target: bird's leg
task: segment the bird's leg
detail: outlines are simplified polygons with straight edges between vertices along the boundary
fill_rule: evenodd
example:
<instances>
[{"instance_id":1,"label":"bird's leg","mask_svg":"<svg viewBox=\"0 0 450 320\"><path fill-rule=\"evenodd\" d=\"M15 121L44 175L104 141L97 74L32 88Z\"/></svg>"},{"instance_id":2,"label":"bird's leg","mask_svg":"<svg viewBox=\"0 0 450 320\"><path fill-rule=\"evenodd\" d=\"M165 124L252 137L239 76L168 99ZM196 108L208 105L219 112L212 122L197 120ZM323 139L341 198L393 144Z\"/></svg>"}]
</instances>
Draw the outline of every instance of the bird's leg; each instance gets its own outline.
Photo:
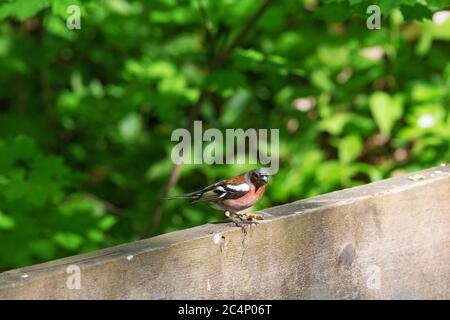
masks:
<instances>
[{"instance_id":1,"label":"bird's leg","mask_svg":"<svg viewBox=\"0 0 450 320\"><path fill-rule=\"evenodd\" d=\"M236 226L242 228L243 233L246 234L246 227L249 225L254 224L258 224L258 222L246 219L244 215L234 212L227 211L225 214L226 215L233 221ZM228 212L228 216L227 214Z\"/></svg>"}]
</instances>

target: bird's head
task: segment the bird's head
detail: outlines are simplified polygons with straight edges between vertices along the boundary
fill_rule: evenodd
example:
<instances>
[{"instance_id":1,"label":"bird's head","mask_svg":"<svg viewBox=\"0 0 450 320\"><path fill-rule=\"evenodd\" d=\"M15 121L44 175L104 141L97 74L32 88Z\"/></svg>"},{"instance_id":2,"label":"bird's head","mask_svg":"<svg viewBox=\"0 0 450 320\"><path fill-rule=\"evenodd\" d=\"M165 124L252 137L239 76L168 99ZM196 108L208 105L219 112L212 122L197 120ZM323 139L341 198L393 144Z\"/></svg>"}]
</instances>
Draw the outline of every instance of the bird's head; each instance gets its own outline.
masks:
<instances>
[{"instance_id":1,"label":"bird's head","mask_svg":"<svg viewBox=\"0 0 450 320\"><path fill-rule=\"evenodd\" d=\"M263 185L267 184L269 179L269 175L267 171L263 168L258 168L249 172L249 177L251 181L254 185L258 187Z\"/></svg>"}]
</instances>

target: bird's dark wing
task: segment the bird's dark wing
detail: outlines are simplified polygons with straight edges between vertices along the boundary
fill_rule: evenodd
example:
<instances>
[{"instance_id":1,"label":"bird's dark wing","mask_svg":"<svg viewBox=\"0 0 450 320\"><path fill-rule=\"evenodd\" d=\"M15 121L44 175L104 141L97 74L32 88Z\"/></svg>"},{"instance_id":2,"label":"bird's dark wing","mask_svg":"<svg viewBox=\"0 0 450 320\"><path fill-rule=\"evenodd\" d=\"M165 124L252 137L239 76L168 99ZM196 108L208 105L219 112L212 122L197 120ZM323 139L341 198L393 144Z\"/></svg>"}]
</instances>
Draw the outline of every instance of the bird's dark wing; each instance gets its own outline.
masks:
<instances>
[{"instance_id":1,"label":"bird's dark wing","mask_svg":"<svg viewBox=\"0 0 450 320\"><path fill-rule=\"evenodd\" d=\"M233 180L231 184L230 181L223 180L208 186L200 190L193 192L185 194L178 195L167 198L170 199L190 199L190 202L205 201L211 202L215 202L224 200L229 199L235 199L239 198L243 196L250 190L250 186L246 183L235 183Z\"/></svg>"},{"instance_id":2,"label":"bird's dark wing","mask_svg":"<svg viewBox=\"0 0 450 320\"><path fill-rule=\"evenodd\" d=\"M192 202L201 201L206 201L213 202L220 201L228 199L235 199L239 198L243 196L250 190L250 186L246 183L235 185L230 184L225 180L216 183L196 192L192 194Z\"/></svg>"}]
</instances>

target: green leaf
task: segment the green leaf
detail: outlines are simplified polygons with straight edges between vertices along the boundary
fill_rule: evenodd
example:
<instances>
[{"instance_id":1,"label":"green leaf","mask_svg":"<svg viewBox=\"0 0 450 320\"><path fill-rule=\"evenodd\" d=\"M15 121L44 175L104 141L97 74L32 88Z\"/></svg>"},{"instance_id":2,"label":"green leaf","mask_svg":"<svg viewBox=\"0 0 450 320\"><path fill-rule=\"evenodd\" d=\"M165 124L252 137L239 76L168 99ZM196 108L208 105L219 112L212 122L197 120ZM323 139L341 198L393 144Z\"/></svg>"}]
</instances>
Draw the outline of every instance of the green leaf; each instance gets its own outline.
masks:
<instances>
[{"instance_id":1,"label":"green leaf","mask_svg":"<svg viewBox=\"0 0 450 320\"><path fill-rule=\"evenodd\" d=\"M8 17L15 17L22 21L29 17L34 15L38 12L45 8L50 7L52 1L48 0L16 0L14 1L0 4L0 20L4 19Z\"/></svg>"},{"instance_id":2,"label":"green leaf","mask_svg":"<svg viewBox=\"0 0 450 320\"><path fill-rule=\"evenodd\" d=\"M169 174L173 168L173 164L168 157L157 162L152 163L152 164L148 169L145 175L146 179L150 181L156 180L162 177L169 175Z\"/></svg>"},{"instance_id":3,"label":"green leaf","mask_svg":"<svg viewBox=\"0 0 450 320\"><path fill-rule=\"evenodd\" d=\"M117 218L109 215L104 217L99 221L98 226L101 230L106 230L112 227L113 225L117 223Z\"/></svg>"},{"instance_id":4,"label":"green leaf","mask_svg":"<svg viewBox=\"0 0 450 320\"><path fill-rule=\"evenodd\" d=\"M55 243L50 240L46 239L41 239L33 241L29 244L30 248L30 251L35 255L42 259L47 260L54 258L56 250L56 246Z\"/></svg>"},{"instance_id":5,"label":"green leaf","mask_svg":"<svg viewBox=\"0 0 450 320\"><path fill-rule=\"evenodd\" d=\"M417 3L413 6L405 5L401 6L401 10L403 17L407 20L414 20L431 19L432 15L432 11L430 9L423 5Z\"/></svg>"},{"instance_id":6,"label":"green leaf","mask_svg":"<svg viewBox=\"0 0 450 320\"><path fill-rule=\"evenodd\" d=\"M360 136L356 134L352 134L342 138L339 142L338 147L339 159L344 163L350 163L356 159L362 151L363 147L363 142Z\"/></svg>"},{"instance_id":7,"label":"green leaf","mask_svg":"<svg viewBox=\"0 0 450 320\"><path fill-rule=\"evenodd\" d=\"M427 5L435 9L439 9L444 8L447 4L448 6L448 0L426 0Z\"/></svg>"},{"instance_id":8,"label":"green leaf","mask_svg":"<svg viewBox=\"0 0 450 320\"><path fill-rule=\"evenodd\" d=\"M371 95L369 102L370 110L375 121L377 125L381 132L387 136L390 136L393 128L397 120L401 118L403 111L403 98L399 95L392 97L388 94L384 92L376 92Z\"/></svg>"},{"instance_id":9,"label":"green leaf","mask_svg":"<svg viewBox=\"0 0 450 320\"><path fill-rule=\"evenodd\" d=\"M231 89L235 89L240 88L246 85L246 79L242 73L234 70L227 70L223 69L221 70L217 70L211 73L206 80L209 85L215 90L223 92Z\"/></svg>"},{"instance_id":10,"label":"green leaf","mask_svg":"<svg viewBox=\"0 0 450 320\"><path fill-rule=\"evenodd\" d=\"M332 4L327 4L320 7L315 11L315 15L319 18L327 21L331 21L337 23L341 23L351 17L352 11L347 4L343 3L330 3Z\"/></svg>"},{"instance_id":11,"label":"green leaf","mask_svg":"<svg viewBox=\"0 0 450 320\"><path fill-rule=\"evenodd\" d=\"M67 8L72 5L77 5L81 7L81 1L83 0L51 0L52 2L52 7L51 5L53 15L55 18L64 19L68 17L69 15L67 12ZM83 14L83 10L81 10L81 14ZM64 25L65 23L65 19L64 21Z\"/></svg>"},{"instance_id":12,"label":"green leaf","mask_svg":"<svg viewBox=\"0 0 450 320\"><path fill-rule=\"evenodd\" d=\"M94 242L99 242L103 241L105 237L102 231L101 231L97 229L89 229L87 233L87 237L90 238L88 239Z\"/></svg>"},{"instance_id":13,"label":"green leaf","mask_svg":"<svg viewBox=\"0 0 450 320\"><path fill-rule=\"evenodd\" d=\"M0 212L0 230L9 230L14 228L15 224L14 220L1 211Z\"/></svg>"},{"instance_id":14,"label":"green leaf","mask_svg":"<svg viewBox=\"0 0 450 320\"><path fill-rule=\"evenodd\" d=\"M330 72L329 72L325 69L317 69L316 71L315 69L311 75L311 80L314 85L319 89L323 91L328 92L333 91L335 87L335 85L330 76Z\"/></svg>"},{"instance_id":15,"label":"green leaf","mask_svg":"<svg viewBox=\"0 0 450 320\"><path fill-rule=\"evenodd\" d=\"M142 134L143 127L142 120L141 116L137 113L130 113L123 118L119 123L118 130L122 139L127 142L132 142L137 141Z\"/></svg>"},{"instance_id":16,"label":"green leaf","mask_svg":"<svg viewBox=\"0 0 450 320\"><path fill-rule=\"evenodd\" d=\"M84 241L84 239L79 235L74 233L66 232L59 232L54 235L53 240L59 245L65 249L70 250L75 250L81 246Z\"/></svg>"}]
</instances>

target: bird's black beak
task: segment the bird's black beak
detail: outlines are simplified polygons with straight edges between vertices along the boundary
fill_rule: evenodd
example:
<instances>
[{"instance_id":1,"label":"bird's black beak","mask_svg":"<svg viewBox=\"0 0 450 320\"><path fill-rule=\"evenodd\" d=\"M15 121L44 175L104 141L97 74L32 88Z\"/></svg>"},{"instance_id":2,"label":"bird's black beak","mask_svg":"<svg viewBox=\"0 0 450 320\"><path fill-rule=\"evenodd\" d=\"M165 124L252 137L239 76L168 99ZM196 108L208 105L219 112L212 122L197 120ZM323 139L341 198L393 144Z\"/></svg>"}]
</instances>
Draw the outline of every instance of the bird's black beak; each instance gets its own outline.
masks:
<instances>
[{"instance_id":1,"label":"bird's black beak","mask_svg":"<svg viewBox=\"0 0 450 320\"><path fill-rule=\"evenodd\" d=\"M268 176L266 175L261 175L261 181L266 184L268 183Z\"/></svg>"}]
</instances>

